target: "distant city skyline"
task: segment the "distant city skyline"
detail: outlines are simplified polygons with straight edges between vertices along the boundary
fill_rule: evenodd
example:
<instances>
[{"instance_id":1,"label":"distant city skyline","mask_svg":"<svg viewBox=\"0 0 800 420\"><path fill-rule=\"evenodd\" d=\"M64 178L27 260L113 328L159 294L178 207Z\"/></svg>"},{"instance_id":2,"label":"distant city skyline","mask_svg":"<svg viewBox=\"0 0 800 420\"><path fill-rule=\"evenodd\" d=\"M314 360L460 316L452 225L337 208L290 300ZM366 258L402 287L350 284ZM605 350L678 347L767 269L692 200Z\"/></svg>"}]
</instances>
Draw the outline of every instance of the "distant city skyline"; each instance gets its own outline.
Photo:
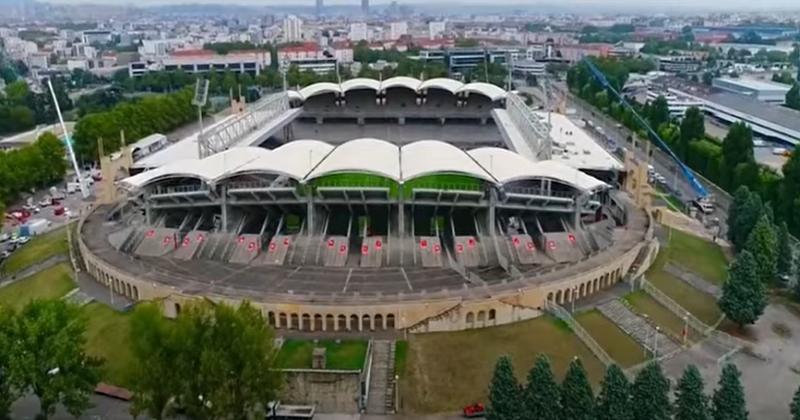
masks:
<instances>
[{"instance_id":1,"label":"distant city skyline","mask_svg":"<svg viewBox=\"0 0 800 420\"><path fill-rule=\"evenodd\" d=\"M658 12L684 10L711 10L732 12L745 11L794 10L800 11L800 3L796 0L761 0L756 2L749 0L710 0L703 2L692 0L639 0L633 4L626 0L562 0L556 3L541 0L504 0L500 2L490 2L486 0L461 0L457 2L449 0L401 0L398 4L434 6L438 5L461 4L472 6L522 7L565 8L576 7L578 13L587 8L592 10L603 9L641 11L646 10ZM127 0L48 0L44 2L63 4L75 4L88 3L114 5L142 5L146 6L180 4L211 4L261 6L290 6L284 1L276 0L141 0L134 2ZM324 6L349 6L360 7L360 0L325 0ZM314 7L317 0L301 0L292 2L291 6L304 7ZM392 3L392 0L374 0L369 3L374 6L384 6Z\"/></svg>"}]
</instances>

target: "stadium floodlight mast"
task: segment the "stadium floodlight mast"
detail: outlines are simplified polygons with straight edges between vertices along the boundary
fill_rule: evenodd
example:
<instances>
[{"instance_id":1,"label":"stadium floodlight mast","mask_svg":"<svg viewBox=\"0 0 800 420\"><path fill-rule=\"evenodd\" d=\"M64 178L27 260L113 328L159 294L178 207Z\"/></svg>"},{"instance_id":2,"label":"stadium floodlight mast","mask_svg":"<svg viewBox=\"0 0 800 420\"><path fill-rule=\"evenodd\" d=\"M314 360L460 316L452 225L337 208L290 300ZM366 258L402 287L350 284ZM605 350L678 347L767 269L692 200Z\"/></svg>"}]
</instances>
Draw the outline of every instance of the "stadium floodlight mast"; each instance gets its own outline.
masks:
<instances>
[{"instance_id":1,"label":"stadium floodlight mast","mask_svg":"<svg viewBox=\"0 0 800 420\"><path fill-rule=\"evenodd\" d=\"M198 143L198 158L202 157L202 139L204 128L203 129L202 108L206 105L208 96L209 80L207 79L203 79L197 78L194 95L192 102L193 105L197 106L198 112L198 117L199 131L197 145Z\"/></svg>"},{"instance_id":2,"label":"stadium floodlight mast","mask_svg":"<svg viewBox=\"0 0 800 420\"><path fill-rule=\"evenodd\" d=\"M72 140L64 122L58 101L50 78L46 80L52 97L54 105L64 137L69 156L78 181L82 196L85 199L89 197L89 191L86 182L81 175L72 144Z\"/></svg>"}]
</instances>

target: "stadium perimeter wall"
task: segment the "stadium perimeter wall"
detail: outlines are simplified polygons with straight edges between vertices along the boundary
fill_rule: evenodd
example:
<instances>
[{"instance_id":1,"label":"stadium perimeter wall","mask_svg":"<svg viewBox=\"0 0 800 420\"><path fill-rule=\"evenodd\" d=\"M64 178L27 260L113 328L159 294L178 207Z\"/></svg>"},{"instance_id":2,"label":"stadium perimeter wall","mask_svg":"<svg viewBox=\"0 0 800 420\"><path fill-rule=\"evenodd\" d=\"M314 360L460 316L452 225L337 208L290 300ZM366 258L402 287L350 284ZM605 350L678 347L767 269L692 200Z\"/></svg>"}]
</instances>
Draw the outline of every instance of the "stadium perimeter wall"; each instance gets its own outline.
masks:
<instances>
[{"instance_id":1,"label":"stadium perimeter wall","mask_svg":"<svg viewBox=\"0 0 800 420\"><path fill-rule=\"evenodd\" d=\"M305 331L351 331L365 333L372 331L403 330L414 333L423 332L454 331L500 325L534 318L542 315L545 301L549 299L562 304L591 295L626 279L631 267L635 273L641 273L654 262L658 247L657 240L653 238L653 222L648 212L648 226L643 239L618 258L604 258L602 253L594 257L599 264L582 272L565 273L564 279L538 283L536 277L522 281L462 290L452 289L450 297L432 296L428 298L421 296L413 300L393 300L388 295L386 303L367 302L360 304L349 302L345 303L307 302L300 295L296 300L254 296L250 298L251 303L261 309L270 324L277 329L293 329ZM164 316L175 317L186 304L199 299L205 299L237 305L242 299L216 294L199 295L181 291L170 286L138 278L117 267L110 265L86 246L83 237L79 234L79 247L84 266L96 281L135 301L157 300L162 302ZM79 229L80 233L88 214L80 222Z\"/></svg>"}]
</instances>

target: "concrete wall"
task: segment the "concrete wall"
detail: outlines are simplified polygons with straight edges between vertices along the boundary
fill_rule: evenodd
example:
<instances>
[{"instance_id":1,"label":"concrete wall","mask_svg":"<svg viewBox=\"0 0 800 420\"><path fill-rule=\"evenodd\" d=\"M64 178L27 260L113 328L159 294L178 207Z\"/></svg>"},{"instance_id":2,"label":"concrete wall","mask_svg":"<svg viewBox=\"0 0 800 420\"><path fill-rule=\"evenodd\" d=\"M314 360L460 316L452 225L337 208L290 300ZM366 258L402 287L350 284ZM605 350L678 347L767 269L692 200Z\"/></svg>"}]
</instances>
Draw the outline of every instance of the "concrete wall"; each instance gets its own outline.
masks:
<instances>
[{"instance_id":1,"label":"concrete wall","mask_svg":"<svg viewBox=\"0 0 800 420\"><path fill-rule=\"evenodd\" d=\"M359 371L348 371L292 369L283 371L284 377L284 388L282 392L281 401L286 404L315 405L318 412L327 413L359 413L359 405L358 405L361 375Z\"/></svg>"}]
</instances>

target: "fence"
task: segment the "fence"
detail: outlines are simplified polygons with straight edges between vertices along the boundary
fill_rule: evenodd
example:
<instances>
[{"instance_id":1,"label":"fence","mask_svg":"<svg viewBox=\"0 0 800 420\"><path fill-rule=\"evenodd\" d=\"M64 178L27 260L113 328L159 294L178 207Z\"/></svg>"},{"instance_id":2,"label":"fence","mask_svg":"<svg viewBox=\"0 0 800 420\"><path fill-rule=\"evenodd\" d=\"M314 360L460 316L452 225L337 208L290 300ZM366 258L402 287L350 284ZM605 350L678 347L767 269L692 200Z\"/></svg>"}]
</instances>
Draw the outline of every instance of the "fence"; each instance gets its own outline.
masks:
<instances>
[{"instance_id":1,"label":"fence","mask_svg":"<svg viewBox=\"0 0 800 420\"><path fill-rule=\"evenodd\" d=\"M548 300L546 301L544 306L546 310L559 319L567 323L573 331L590 350L606 367L616 362L607 354L607 353L591 336L572 316L568 311L556 303Z\"/></svg>"},{"instance_id":2,"label":"fence","mask_svg":"<svg viewBox=\"0 0 800 420\"><path fill-rule=\"evenodd\" d=\"M525 137L525 141L538 158L549 159L551 151L550 127L544 122L540 120L518 95L509 92L506 99L506 110L512 122L518 127L521 134Z\"/></svg>"}]
</instances>

